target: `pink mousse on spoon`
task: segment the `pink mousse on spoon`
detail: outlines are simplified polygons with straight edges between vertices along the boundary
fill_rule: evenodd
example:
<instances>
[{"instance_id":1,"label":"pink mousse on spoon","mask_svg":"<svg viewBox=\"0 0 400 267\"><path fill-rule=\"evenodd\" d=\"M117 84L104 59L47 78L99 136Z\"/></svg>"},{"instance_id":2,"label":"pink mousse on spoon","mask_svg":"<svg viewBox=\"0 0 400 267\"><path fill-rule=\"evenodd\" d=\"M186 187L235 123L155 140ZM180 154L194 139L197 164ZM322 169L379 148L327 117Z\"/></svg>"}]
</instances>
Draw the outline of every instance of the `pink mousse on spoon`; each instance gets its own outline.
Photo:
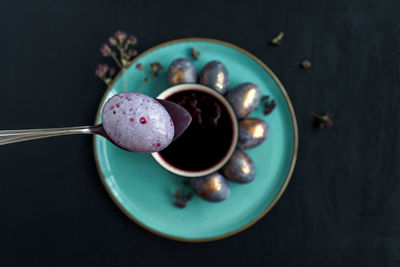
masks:
<instances>
[{"instance_id":1,"label":"pink mousse on spoon","mask_svg":"<svg viewBox=\"0 0 400 267\"><path fill-rule=\"evenodd\" d=\"M89 126L62 128L22 130L10 130L0 131L0 145L56 136L74 134L98 134L106 138L119 147L129 151L140 152L156 152L162 150L183 133L189 125L191 121L191 116L185 109L174 103L164 100L156 100L146 95L134 92L125 92L113 96L106 102L102 110L102 123L94 126Z\"/></svg>"}]
</instances>

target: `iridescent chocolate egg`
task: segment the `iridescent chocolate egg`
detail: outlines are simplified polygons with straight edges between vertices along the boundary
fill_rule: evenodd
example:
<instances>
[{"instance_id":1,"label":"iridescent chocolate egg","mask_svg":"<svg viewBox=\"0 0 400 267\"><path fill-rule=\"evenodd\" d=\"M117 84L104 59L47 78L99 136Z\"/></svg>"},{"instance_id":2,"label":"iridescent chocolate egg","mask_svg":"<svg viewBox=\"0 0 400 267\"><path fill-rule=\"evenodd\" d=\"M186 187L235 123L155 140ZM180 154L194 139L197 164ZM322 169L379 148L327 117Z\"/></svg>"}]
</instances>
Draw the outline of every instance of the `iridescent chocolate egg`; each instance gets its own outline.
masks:
<instances>
[{"instance_id":1,"label":"iridescent chocolate egg","mask_svg":"<svg viewBox=\"0 0 400 267\"><path fill-rule=\"evenodd\" d=\"M256 170L252 159L244 152L237 149L226 165L221 170L225 177L230 180L239 183L248 183L254 180L256 174Z\"/></svg>"},{"instance_id":2,"label":"iridescent chocolate egg","mask_svg":"<svg viewBox=\"0 0 400 267\"><path fill-rule=\"evenodd\" d=\"M191 178L190 182L192 187L198 196L206 200L214 202L218 202L226 199L230 194L230 188L228 183L224 177L220 173L216 172L205 177L197 178Z\"/></svg>"},{"instance_id":3,"label":"iridescent chocolate egg","mask_svg":"<svg viewBox=\"0 0 400 267\"><path fill-rule=\"evenodd\" d=\"M187 59L183 58L179 58L179 59L174 60L169 67L167 73L167 81L170 86L179 84L188 83L196 83L197 75L196 69L195 68L192 62Z\"/></svg>"},{"instance_id":4,"label":"iridescent chocolate egg","mask_svg":"<svg viewBox=\"0 0 400 267\"><path fill-rule=\"evenodd\" d=\"M251 83L244 83L237 86L231 90L227 93L226 98L233 108L235 112L238 119L244 118L252 112L259 104L261 95L259 87L255 84Z\"/></svg>"},{"instance_id":5,"label":"iridescent chocolate egg","mask_svg":"<svg viewBox=\"0 0 400 267\"><path fill-rule=\"evenodd\" d=\"M205 65L201 71L199 78L199 83L214 89L215 90L220 93L223 94L225 93L229 85L229 79L228 72L226 68L221 62L217 61L211 61Z\"/></svg>"},{"instance_id":6,"label":"iridescent chocolate egg","mask_svg":"<svg viewBox=\"0 0 400 267\"><path fill-rule=\"evenodd\" d=\"M260 119L254 118L247 118L239 121L239 134L238 147L241 149L248 149L253 148L261 144L267 137L269 132L269 128L268 124L264 121Z\"/></svg>"}]
</instances>

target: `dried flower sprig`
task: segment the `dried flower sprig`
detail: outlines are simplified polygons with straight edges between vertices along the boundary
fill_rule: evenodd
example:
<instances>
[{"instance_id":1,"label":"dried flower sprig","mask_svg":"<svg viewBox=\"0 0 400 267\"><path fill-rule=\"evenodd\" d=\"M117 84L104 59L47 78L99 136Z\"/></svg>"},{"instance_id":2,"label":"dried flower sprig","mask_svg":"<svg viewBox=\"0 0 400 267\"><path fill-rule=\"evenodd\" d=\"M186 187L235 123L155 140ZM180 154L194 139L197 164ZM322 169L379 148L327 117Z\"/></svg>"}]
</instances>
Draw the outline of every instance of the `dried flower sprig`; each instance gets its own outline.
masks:
<instances>
[{"instance_id":1,"label":"dried flower sprig","mask_svg":"<svg viewBox=\"0 0 400 267\"><path fill-rule=\"evenodd\" d=\"M131 64L133 58L138 54L138 50L131 48L137 44L137 38L132 35L128 37L128 34L122 31L118 30L114 35L108 38L108 43L103 44L100 49L101 54L105 57L111 57L120 68L125 68ZM117 51L119 55L119 59L117 56Z\"/></svg>"},{"instance_id":2,"label":"dried flower sprig","mask_svg":"<svg viewBox=\"0 0 400 267\"><path fill-rule=\"evenodd\" d=\"M315 126L319 128L320 129L322 129L330 127L333 125L333 114L329 113L323 114L325 115L320 115L316 113L312 112L311 114L315 119Z\"/></svg>"},{"instance_id":3,"label":"dried flower sprig","mask_svg":"<svg viewBox=\"0 0 400 267\"><path fill-rule=\"evenodd\" d=\"M131 48L137 44L137 38L132 35L128 36L128 34L122 31L118 30L114 35L108 38L108 43L104 43L100 48L100 51L103 57L111 57L118 67L124 72L127 67L132 63L134 57L138 54L138 50ZM110 80L115 73L109 76L105 79L102 72L102 68L104 69L104 63L101 69L100 65L96 71L96 75L104 81L107 85L111 82ZM125 90L127 90L127 85L126 78L124 75L125 83Z\"/></svg>"},{"instance_id":4,"label":"dried flower sprig","mask_svg":"<svg viewBox=\"0 0 400 267\"><path fill-rule=\"evenodd\" d=\"M266 95L264 96L262 96L261 99L260 103L263 108L263 111L264 115L268 115L269 114L273 111L276 106L276 104L275 100L271 99L269 99L270 97Z\"/></svg>"},{"instance_id":5,"label":"dried flower sprig","mask_svg":"<svg viewBox=\"0 0 400 267\"><path fill-rule=\"evenodd\" d=\"M281 45L284 35L283 31L282 33L281 31L279 34L270 41L270 44L278 46Z\"/></svg>"},{"instance_id":6,"label":"dried flower sprig","mask_svg":"<svg viewBox=\"0 0 400 267\"><path fill-rule=\"evenodd\" d=\"M193 192L189 192L185 194L184 191L188 191L184 189L189 185L189 179L187 178L185 178L182 183L183 183L183 187L182 191L178 190L177 189L173 195L173 196L175 199L174 205L179 208L185 208L187 204L193 197Z\"/></svg>"},{"instance_id":7,"label":"dried flower sprig","mask_svg":"<svg viewBox=\"0 0 400 267\"><path fill-rule=\"evenodd\" d=\"M194 60L198 60L199 57L201 53L193 47L192 46L191 51L190 53Z\"/></svg>"},{"instance_id":8,"label":"dried flower sprig","mask_svg":"<svg viewBox=\"0 0 400 267\"><path fill-rule=\"evenodd\" d=\"M111 83L112 79L116 72L116 69L106 64L101 64L99 65L98 65L95 71L95 75L100 78L103 82L107 84L107 85Z\"/></svg>"},{"instance_id":9,"label":"dried flower sprig","mask_svg":"<svg viewBox=\"0 0 400 267\"><path fill-rule=\"evenodd\" d=\"M146 72L145 67L144 65L140 63L136 64L135 68L140 71L142 72L142 78L143 76L142 84L138 91L141 92L147 83L153 78L158 76L159 71L163 69L163 66L158 62L154 62L150 64L150 71L147 75Z\"/></svg>"}]
</instances>

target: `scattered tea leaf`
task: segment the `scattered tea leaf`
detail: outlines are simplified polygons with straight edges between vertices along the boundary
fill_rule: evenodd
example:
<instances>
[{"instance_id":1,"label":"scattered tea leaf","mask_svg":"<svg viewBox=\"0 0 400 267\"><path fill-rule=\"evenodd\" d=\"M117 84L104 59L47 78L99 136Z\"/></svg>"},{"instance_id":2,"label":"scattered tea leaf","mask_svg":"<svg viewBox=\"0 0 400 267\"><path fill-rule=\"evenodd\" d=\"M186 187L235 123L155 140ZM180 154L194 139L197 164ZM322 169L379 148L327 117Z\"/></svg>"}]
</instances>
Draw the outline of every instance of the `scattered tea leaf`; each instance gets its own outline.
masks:
<instances>
[{"instance_id":1,"label":"scattered tea leaf","mask_svg":"<svg viewBox=\"0 0 400 267\"><path fill-rule=\"evenodd\" d=\"M329 113L323 114L325 115L320 115L316 113L312 112L311 114L315 119L315 126L320 129L322 129L330 127L333 125L333 114Z\"/></svg>"},{"instance_id":2,"label":"scattered tea leaf","mask_svg":"<svg viewBox=\"0 0 400 267\"><path fill-rule=\"evenodd\" d=\"M283 31L282 33L281 31L277 36L273 38L270 42L272 45L276 45L277 46L281 45L284 35Z\"/></svg>"},{"instance_id":3,"label":"scattered tea leaf","mask_svg":"<svg viewBox=\"0 0 400 267\"><path fill-rule=\"evenodd\" d=\"M195 60L199 60L198 59L200 55L200 52L193 47L191 49L191 55Z\"/></svg>"}]
</instances>

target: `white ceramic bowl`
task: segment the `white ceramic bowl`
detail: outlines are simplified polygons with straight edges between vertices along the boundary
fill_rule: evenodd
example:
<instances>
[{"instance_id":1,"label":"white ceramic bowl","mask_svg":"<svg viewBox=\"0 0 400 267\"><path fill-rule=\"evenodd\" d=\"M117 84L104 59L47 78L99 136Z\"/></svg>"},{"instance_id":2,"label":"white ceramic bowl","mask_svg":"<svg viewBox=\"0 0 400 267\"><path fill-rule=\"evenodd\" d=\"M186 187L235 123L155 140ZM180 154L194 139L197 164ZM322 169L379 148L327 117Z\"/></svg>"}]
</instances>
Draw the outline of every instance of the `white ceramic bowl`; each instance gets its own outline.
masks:
<instances>
[{"instance_id":1,"label":"white ceramic bowl","mask_svg":"<svg viewBox=\"0 0 400 267\"><path fill-rule=\"evenodd\" d=\"M216 164L209 168L199 171L191 171L183 170L172 165L168 162L163 159L158 152L152 153L153 158L164 168L169 171L175 174L186 177L199 177L208 175L218 170L224 166L230 158L235 150L237 144L238 138L238 122L234 112L232 108L224 96L212 89L203 85L197 84L180 84L171 87L162 92L157 98L160 99L166 99L172 95L176 93L184 91L195 90L203 92L208 94L216 98L223 104L229 115L233 125L232 141L227 153ZM197 153L194 150L193 153Z\"/></svg>"}]
</instances>

